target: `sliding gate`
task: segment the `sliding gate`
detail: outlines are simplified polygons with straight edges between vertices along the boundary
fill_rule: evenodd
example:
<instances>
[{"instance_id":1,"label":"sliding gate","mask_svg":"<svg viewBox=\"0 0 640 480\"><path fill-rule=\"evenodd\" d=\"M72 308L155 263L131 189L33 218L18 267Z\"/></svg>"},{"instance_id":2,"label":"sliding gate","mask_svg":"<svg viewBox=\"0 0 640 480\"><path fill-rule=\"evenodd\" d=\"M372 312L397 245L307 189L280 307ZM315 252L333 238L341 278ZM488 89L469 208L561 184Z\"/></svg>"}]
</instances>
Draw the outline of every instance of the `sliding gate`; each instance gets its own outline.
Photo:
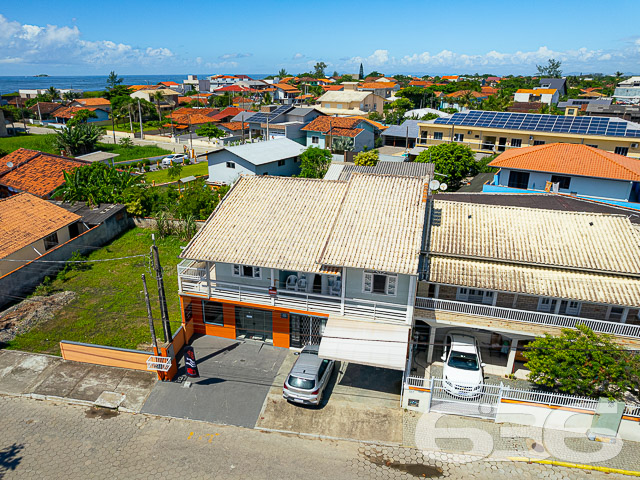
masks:
<instances>
[{"instance_id":1,"label":"sliding gate","mask_svg":"<svg viewBox=\"0 0 640 480\"><path fill-rule=\"evenodd\" d=\"M501 399L502 385L482 384L476 389L476 385L463 385L438 378L431 378L431 397L429 410L441 413L475 417L490 419L495 419L498 405Z\"/></svg>"}]
</instances>

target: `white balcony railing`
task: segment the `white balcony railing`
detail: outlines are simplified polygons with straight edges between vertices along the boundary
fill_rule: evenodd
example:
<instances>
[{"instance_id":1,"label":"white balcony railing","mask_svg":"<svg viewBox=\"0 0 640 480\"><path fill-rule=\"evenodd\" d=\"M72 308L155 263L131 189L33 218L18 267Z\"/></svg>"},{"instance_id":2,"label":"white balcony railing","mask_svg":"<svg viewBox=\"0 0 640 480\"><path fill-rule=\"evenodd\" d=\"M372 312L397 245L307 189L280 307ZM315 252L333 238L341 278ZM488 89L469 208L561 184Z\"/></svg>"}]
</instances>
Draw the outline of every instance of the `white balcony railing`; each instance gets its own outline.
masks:
<instances>
[{"instance_id":1,"label":"white balcony railing","mask_svg":"<svg viewBox=\"0 0 640 480\"><path fill-rule=\"evenodd\" d=\"M276 294L269 294L269 288L253 286L237 283L219 281L210 273L208 282L205 262L199 262L191 260L185 260L178 265L179 288L182 293L203 296L209 298L216 298L312 312L342 315L370 320L407 322L407 305L353 298L345 298L343 303L341 296L319 294L278 288Z\"/></svg>"},{"instance_id":2,"label":"white balcony railing","mask_svg":"<svg viewBox=\"0 0 640 480\"><path fill-rule=\"evenodd\" d=\"M640 326L573 316L561 315L515 309L479 304L422 297L417 297L415 308L427 310L456 312L469 315L495 318L518 322L552 326L563 328L576 328L577 325L582 324L590 328L595 332L635 338L640 338Z\"/></svg>"}]
</instances>

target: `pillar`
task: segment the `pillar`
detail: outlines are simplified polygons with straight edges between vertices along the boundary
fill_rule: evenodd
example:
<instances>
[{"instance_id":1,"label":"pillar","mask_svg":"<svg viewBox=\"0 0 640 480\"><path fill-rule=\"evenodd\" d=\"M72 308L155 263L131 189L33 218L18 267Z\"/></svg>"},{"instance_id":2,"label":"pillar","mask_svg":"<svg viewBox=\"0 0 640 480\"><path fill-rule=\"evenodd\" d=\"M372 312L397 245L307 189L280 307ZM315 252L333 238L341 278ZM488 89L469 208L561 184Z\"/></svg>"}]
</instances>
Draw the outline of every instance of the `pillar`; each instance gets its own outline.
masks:
<instances>
[{"instance_id":1,"label":"pillar","mask_svg":"<svg viewBox=\"0 0 640 480\"><path fill-rule=\"evenodd\" d=\"M406 319L408 323L412 323L413 318L413 314L416 297L417 283L417 276L410 276L409 291L408 301L407 308Z\"/></svg>"},{"instance_id":2,"label":"pillar","mask_svg":"<svg viewBox=\"0 0 640 480\"><path fill-rule=\"evenodd\" d=\"M427 362L428 364L432 363L433 359L434 346L436 333L437 328L435 326L431 325L429 337L429 342L427 354Z\"/></svg>"},{"instance_id":3,"label":"pillar","mask_svg":"<svg viewBox=\"0 0 640 480\"><path fill-rule=\"evenodd\" d=\"M345 306L346 286L346 268L342 268L341 281L342 282L341 289L341 300L340 315L344 315Z\"/></svg>"},{"instance_id":4,"label":"pillar","mask_svg":"<svg viewBox=\"0 0 640 480\"><path fill-rule=\"evenodd\" d=\"M516 353L517 350L518 340L516 337L511 340L511 344L508 357L507 366L507 373L509 374L513 373Z\"/></svg>"}]
</instances>

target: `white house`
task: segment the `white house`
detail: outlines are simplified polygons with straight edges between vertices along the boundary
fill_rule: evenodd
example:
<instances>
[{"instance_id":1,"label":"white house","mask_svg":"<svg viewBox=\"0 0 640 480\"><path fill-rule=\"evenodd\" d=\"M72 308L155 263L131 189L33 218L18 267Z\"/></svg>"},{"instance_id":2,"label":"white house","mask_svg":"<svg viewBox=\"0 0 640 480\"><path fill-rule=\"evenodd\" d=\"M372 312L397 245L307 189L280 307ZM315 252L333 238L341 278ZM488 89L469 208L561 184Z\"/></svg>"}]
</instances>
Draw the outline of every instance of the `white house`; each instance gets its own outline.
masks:
<instances>
[{"instance_id":1,"label":"white house","mask_svg":"<svg viewBox=\"0 0 640 480\"><path fill-rule=\"evenodd\" d=\"M514 96L514 102L540 102L549 105L558 103L559 99L559 94L557 89L546 89L539 88L535 89L521 89L517 90Z\"/></svg>"}]
</instances>

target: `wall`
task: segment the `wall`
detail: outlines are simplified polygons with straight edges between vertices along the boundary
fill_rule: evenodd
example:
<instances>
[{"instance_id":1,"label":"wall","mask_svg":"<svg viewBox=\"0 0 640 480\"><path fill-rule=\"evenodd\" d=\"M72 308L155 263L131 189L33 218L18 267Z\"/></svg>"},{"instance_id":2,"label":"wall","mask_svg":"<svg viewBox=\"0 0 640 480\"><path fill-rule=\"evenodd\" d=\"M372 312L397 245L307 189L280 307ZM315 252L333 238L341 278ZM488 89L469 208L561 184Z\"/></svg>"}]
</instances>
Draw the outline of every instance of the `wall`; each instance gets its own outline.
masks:
<instances>
[{"instance_id":1,"label":"wall","mask_svg":"<svg viewBox=\"0 0 640 480\"><path fill-rule=\"evenodd\" d=\"M155 218L149 217L131 217L133 222L136 227L148 229L157 230L157 223ZM195 223L198 231L203 227L206 221L202 220L196 220ZM180 220L169 220L174 227L182 226L184 222Z\"/></svg>"},{"instance_id":2,"label":"wall","mask_svg":"<svg viewBox=\"0 0 640 480\"><path fill-rule=\"evenodd\" d=\"M153 353L143 351L124 349L113 347L66 341L64 340L60 342L60 346L62 357L66 360L101 365L147 371L147 366L146 362L148 358Z\"/></svg>"},{"instance_id":3,"label":"wall","mask_svg":"<svg viewBox=\"0 0 640 480\"><path fill-rule=\"evenodd\" d=\"M115 214L104 223L82 233L73 239L50 250L35 260L42 260L62 262L68 260L74 252L78 251L83 254L95 251L94 247L103 245L109 242L114 238L131 227L132 223L126 214L119 220ZM0 295L0 307L16 300L15 296L22 297L31 293L35 287L41 283L46 276L53 276L64 267L64 263L39 263L33 261L19 267L0 278L0 291L7 296Z\"/></svg>"},{"instance_id":4,"label":"wall","mask_svg":"<svg viewBox=\"0 0 640 480\"><path fill-rule=\"evenodd\" d=\"M365 130L358 134L355 138L354 147L354 152L359 152L363 151L365 146L367 146L368 150L372 150L375 145L374 139L374 135L371 131Z\"/></svg>"},{"instance_id":5,"label":"wall","mask_svg":"<svg viewBox=\"0 0 640 480\"><path fill-rule=\"evenodd\" d=\"M293 157L285 159L285 165L278 167L278 161L256 166L256 175L264 175L266 174L274 176L286 176L290 177L294 175L298 175L300 172L300 165L299 156L297 161L293 160L297 157Z\"/></svg>"},{"instance_id":6,"label":"wall","mask_svg":"<svg viewBox=\"0 0 640 480\"><path fill-rule=\"evenodd\" d=\"M231 184L241 175L254 175L256 170L255 166L234 154L226 150L221 150L207 155L209 167L208 166L209 177L208 181L218 183ZM235 168L227 168L226 162L235 162Z\"/></svg>"},{"instance_id":7,"label":"wall","mask_svg":"<svg viewBox=\"0 0 640 480\"><path fill-rule=\"evenodd\" d=\"M232 264L216 262L215 267L215 272L216 280L223 282L236 283L253 286L267 288L271 285L271 269L265 268L261 268L261 279L235 276L233 274L233 268ZM278 270L275 270L276 280L278 274Z\"/></svg>"},{"instance_id":8,"label":"wall","mask_svg":"<svg viewBox=\"0 0 640 480\"><path fill-rule=\"evenodd\" d=\"M323 134L319 132L313 132L307 131L306 146L309 147L313 146L316 147L324 149L326 148L326 143L324 134ZM315 136L319 139L317 144L313 143L311 138Z\"/></svg>"},{"instance_id":9,"label":"wall","mask_svg":"<svg viewBox=\"0 0 640 480\"><path fill-rule=\"evenodd\" d=\"M365 300L405 305L408 303L409 292L410 276L406 275L398 275L398 278L395 296L375 294L363 293L363 276L364 270L360 269L346 268L346 298L352 298L365 299Z\"/></svg>"}]
</instances>

